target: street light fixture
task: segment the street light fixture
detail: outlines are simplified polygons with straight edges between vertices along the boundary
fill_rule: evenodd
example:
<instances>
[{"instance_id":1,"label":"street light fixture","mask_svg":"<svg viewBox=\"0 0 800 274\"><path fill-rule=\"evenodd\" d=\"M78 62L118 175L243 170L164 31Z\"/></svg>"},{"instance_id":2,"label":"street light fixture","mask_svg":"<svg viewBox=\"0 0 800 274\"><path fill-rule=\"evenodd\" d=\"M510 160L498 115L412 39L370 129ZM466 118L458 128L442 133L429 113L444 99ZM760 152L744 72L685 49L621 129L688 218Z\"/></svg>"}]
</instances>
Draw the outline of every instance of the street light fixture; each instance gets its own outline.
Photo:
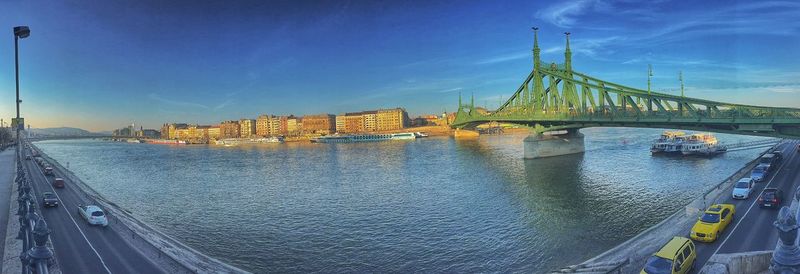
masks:
<instances>
[{"instance_id":1,"label":"street light fixture","mask_svg":"<svg viewBox=\"0 0 800 274\"><path fill-rule=\"evenodd\" d=\"M20 104L21 100L19 98L19 72L18 49L18 40L21 38L27 38L30 34L30 30L28 26L17 26L13 28L14 35L15 57L15 65L16 87L16 118L17 122L16 129L16 144L18 156L18 158L21 154L20 145L20 128L24 127L24 123L21 123L20 114Z\"/></svg>"}]
</instances>

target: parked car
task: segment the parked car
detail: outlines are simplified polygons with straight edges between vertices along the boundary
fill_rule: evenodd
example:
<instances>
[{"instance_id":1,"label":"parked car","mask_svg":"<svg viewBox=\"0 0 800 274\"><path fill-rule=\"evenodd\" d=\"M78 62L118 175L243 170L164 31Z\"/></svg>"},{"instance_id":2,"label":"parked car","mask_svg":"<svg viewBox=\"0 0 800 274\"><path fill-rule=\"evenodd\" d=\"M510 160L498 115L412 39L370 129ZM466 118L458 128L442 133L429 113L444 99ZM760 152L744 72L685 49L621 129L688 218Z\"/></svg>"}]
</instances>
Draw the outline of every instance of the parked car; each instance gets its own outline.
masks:
<instances>
[{"instance_id":1,"label":"parked car","mask_svg":"<svg viewBox=\"0 0 800 274\"><path fill-rule=\"evenodd\" d=\"M732 204L717 204L710 206L698 220L692 228L690 235L691 239L704 242L711 242L715 241L728 225L733 222L735 211L735 206Z\"/></svg>"},{"instance_id":2,"label":"parked car","mask_svg":"<svg viewBox=\"0 0 800 274\"><path fill-rule=\"evenodd\" d=\"M58 205L58 200L54 193L52 192L44 192L42 193L43 197L43 203L44 207L52 206L53 207L57 207Z\"/></svg>"},{"instance_id":3,"label":"parked car","mask_svg":"<svg viewBox=\"0 0 800 274\"><path fill-rule=\"evenodd\" d=\"M50 176L54 175L53 172L53 168L48 166L46 168L45 166L44 173L45 175Z\"/></svg>"},{"instance_id":4,"label":"parked car","mask_svg":"<svg viewBox=\"0 0 800 274\"><path fill-rule=\"evenodd\" d=\"M689 273L694 269L697 256L694 243L690 239L678 236L674 237L657 252L648 259L640 274L658 274L665 273L682 274Z\"/></svg>"},{"instance_id":5,"label":"parked car","mask_svg":"<svg viewBox=\"0 0 800 274\"><path fill-rule=\"evenodd\" d=\"M783 198L783 194L782 190L774 188L766 188L758 199L758 203L759 207L766 208L780 208Z\"/></svg>"},{"instance_id":6,"label":"parked car","mask_svg":"<svg viewBox=\"0 0 800 274\"><path fill-rule=\"evenodd\" d=\"M26 155L26 160L31 160L31 156L30 155Z\"/></svg>"},{"instance_id":7,"label":"parked car","mask_svg":"<svg viewBox=\"0 0 800 274\"><path fill-rule=\"evenodd\" d=\"M78 205L78 210L80 215L91 225L99 225L104 227L108 225L108 221L105 214L101 208L97 206L93 205Z\"/></svg>"},{"instance_id":8,"label":"parked car","mask_svg":"<svg viewBox=\"0 0 800 274\"><path fill-rule=\"evenodd\" d=\"M760 182L766 179L769 175L769 166L765 164L758 164L751 172L751 178L756 182Z\"/></svg>"},{"instance_id":9,"label":"parked car","mask_svg":"<svg viewBox=\"0 0 800 274\"><path fill-rule=\"evenodd\" d=\"M752 192L753 186L753 180L750 178L742 178L735 184L733 189L732 192L732 198L735 199L748 199L751 192Z\"/></svg>"},{"instance_id":10,"label":"parked car","mask_svg":"<svg viewBox=\"0 0 800 274\"><path fill-rule=\"evenodd\" d=\"M65 184L63 178L54 178L53 183L52 182L53 187L58 188L64 188Z\"/></svg>"}]
</instances>

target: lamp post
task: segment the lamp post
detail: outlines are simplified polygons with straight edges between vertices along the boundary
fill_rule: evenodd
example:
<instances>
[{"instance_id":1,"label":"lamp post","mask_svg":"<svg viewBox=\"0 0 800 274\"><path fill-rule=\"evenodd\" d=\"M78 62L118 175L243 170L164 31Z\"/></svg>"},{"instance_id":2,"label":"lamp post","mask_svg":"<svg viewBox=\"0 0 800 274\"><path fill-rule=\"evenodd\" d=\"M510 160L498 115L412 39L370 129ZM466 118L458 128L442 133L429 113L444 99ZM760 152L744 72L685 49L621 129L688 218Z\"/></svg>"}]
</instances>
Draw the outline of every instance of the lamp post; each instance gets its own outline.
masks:
<instances>
[{"instance_id":1,"label":"lamp post","mask_svg":"<svg viewBox=\"0 0 800 274\"><path fill-rule=\"evenodd\" d=\"M16 121L17 119L16 128L16 147L18 158L21 154L20 144L20 127L24 127L24 124L20 124L20 105L21 101L19 98L19 72L18 49L18 40L21 38L27 38L30 34L30 30L28 26L17 26L13 28L14 35L15 57L15 66L16 88Z\"/></svg>"}]
</instances>

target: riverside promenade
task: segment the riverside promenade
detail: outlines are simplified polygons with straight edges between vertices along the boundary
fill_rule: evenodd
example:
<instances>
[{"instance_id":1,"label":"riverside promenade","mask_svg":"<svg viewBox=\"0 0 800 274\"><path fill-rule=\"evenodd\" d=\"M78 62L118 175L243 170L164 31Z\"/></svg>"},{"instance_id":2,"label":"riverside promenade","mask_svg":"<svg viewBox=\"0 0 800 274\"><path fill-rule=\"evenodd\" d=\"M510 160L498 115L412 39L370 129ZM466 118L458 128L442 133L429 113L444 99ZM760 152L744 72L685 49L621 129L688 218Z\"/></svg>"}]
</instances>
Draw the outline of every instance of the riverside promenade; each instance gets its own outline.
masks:
<instances>
[{"instance_id":1,"label":"riverside promenade","mask_svg":"<svg viewBox=\"0 0 800 274\"><path fill-rule=\"evenodd\" d=\"M15 158L14 159L15 150L13 147L0 152L0 225L0 235L6 235L6 224L9 218L9 211L8 209L10 204L11 188L14 176ZM5 245L0 243L0 259L5 252ZM0 269L3 269L3 262L0 260Z\"/></svg>"}]
</instances>

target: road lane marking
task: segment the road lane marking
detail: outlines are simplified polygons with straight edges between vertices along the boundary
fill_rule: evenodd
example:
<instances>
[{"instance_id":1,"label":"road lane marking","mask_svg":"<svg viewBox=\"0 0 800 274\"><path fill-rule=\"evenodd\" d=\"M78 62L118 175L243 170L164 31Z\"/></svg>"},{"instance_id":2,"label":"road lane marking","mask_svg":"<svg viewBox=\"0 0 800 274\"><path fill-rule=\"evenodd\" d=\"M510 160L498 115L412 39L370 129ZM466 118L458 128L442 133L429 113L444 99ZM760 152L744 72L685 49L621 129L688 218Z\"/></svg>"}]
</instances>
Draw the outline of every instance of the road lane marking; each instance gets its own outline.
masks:
<instances>
[{"instance_id":1,"label":"road lane marking","mask_svg":"<svg viewBox=\"0 0 800 274\"><path fill-rule=\"evenodd\" d=\"M746 217L747 215L756 203L757 197L759 197L763 194L764 190L770 186L774 179L778 177L778 173L783 170L783 168L788 161L789 160L782 159L781 165L778 169L773 175L769 182L764 186L759 194L753 201L747 211L743 214L741 218L737 218L738 220L735 226L733 227L725 238L717 248L711 255L709 259L718 253L719 251L724 245L739 225ZM707 265L707 260L706 263Z\"/></svg>"},{"instance_id":2,"label":"road lane marking","mask_svg":"<svg viewBox=\"0 0 800 274\"><path fill-rule=\"evenodd\" d=\"M38 166L35 168L45 179L45 184L49 186L53 191L62 206L61 206L70 218L70 219L78 230L89 246L97 256L107 273L112 274L112 273L99 253L90 242L87 237L83 231L72 216L63 201L57 193L51 184L48 182L47 177L43 172Z\"/></svg>"}]
</instances>

